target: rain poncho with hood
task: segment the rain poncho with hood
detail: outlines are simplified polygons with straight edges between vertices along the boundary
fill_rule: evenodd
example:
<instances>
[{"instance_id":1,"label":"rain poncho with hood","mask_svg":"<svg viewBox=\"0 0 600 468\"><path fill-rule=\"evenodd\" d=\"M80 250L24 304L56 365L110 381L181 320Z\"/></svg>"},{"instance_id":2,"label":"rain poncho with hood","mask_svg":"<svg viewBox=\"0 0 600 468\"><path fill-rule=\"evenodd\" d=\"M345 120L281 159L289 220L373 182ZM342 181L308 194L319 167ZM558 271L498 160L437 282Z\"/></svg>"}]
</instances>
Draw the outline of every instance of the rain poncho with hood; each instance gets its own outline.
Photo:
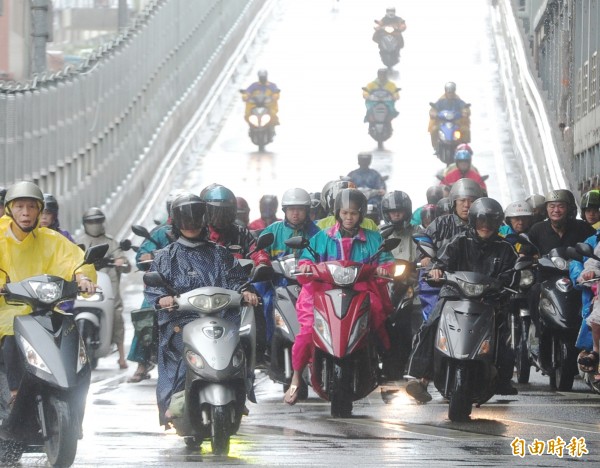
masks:
<instances>
[{"instance_id":1,"label":"rain poncho with hood","mask_svg":"<svg viewBox=\"0 0 600 468\"><path fill-rule=\"evenodd\" d=\"M47 228L36 227L23 241L19 242L13 235L10 227L13 221L7 215L0 219L0 268L8 273L11 282L17 282L30 277L42 274L55 275L71 282L76 268L82 264L84 257L84 253L80 248L58 232ZM14 316L25 315L31 313L31 308L25 305L7 304L4 299L0 297L0 338L14 334L13 325ZM96 272L93 265L84 265L77 269L75 273L81 273L96 282ZM4 284L6 280L5 274L0 271L0 284Z\"/></svg>"},{"instance_id":2,"label":"rain poncho with hood","mask_svg":"<svg viewBox=\"0 0 600 468\"><path fill-rule=\"evenodd\" d=\"M176 242L157 252L150 270L159 272L176 293L182 294L201 287L211 286L240 291L247 280L247 275L235 258L226 249L211 242L193 242L180 237ZM197 314L180 312L176 310L158 310L159 341L157 395L160 423L166 424L165 412L168 408L173 394L183 389L185 383L186 367L183 363L183 348L182 331L184 326L197 318ZM159 298L170 295L164 288L146 287L144 292L146 301L158 308ZM239 313L224 318L226 318L239 323Z\"/></svg>"}]
</instances>

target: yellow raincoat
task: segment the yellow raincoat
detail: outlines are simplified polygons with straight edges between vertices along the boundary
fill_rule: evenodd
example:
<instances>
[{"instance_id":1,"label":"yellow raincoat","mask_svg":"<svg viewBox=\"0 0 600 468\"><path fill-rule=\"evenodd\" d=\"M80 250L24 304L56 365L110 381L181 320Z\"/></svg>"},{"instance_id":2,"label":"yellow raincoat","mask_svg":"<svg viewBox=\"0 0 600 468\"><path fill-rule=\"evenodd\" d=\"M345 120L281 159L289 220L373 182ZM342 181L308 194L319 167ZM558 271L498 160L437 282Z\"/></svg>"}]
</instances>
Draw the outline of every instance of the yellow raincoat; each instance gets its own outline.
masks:
<instances>
[{"instance_id":1,"label":"yellow raincoat","mask_svg":"<svg viewBox=\"0 0 600 468\"><path fill-rule=\"evenodd\" d=\"M42 274L56 275L66 280L72 280L73 270L83 262L84 252L75 244L56 231L45 228L36 227L22 242L18 242L9 231L12 219L4 215L0 220L0 268L8 273L11 282L17 282L30 277ZM30 306L6 304L4 297L0 297L0 338L9 335L14 335L13 324L14 316L30 314L31 310ZM93 265L85 265L75 271L88 277L95 283L97 278L95 269ZM7 276L0 270L0 285L5 285Z\"/></svg>"}]
</instances>

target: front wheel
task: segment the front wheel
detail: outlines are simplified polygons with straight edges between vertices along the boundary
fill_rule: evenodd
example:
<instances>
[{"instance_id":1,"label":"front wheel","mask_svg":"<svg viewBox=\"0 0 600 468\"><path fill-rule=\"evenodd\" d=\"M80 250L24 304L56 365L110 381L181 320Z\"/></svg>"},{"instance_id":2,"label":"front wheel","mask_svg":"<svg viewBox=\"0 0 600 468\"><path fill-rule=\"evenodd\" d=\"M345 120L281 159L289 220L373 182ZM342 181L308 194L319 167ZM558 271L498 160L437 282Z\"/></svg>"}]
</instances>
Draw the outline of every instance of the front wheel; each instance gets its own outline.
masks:
<instances>
[{"instance_id":1,"label":"front wheel","mask_svg":"<svg viewBox=\"0 0 600 468\"><path fill-rule=\"evenodd\" d=\"M48 437L45 443L45 449L48 459L49 465L60 467L72 466L76 453L79 431L79 418L73 404L54 396L50 396L44 403L44 415Z\"/></svg>"},{"instance_id":2,"label":"front wheel","mask_svg":"<svg viewBox=\"0 0 600 468\"><path fill-rule=\"evenodd\" d=\"M230 426L228 416L229 412L227 406L216 406L212 408L212 424L211 445L213 454L221 456L228 455L230 446L230 435L229 428Z\"/></svg>"},{"instance_id":3,"label":"front wheel","mask_svg":"<svg viewBox=\"0 0 600 468\"><path fill-rule=\"evenodd\" d=\"M448 414L449 420L457 422L468 421L472 410L472 405L470 392L467 383L467 370L462 366L458 366L455 371L455 377L453 389L450 396Z\"/></svg>"},{"instance_id":4,"label":"front wheel","mask_svg":"<svg viewBox=\"0 0 600 468\"><path fill-rule=\"evenodd\" d=\"M333 396L331 400L331 416L335 418L348 418L352 416L353 403L352 400L342 393L340 393Z\"/></svg>"},{"instance_id":5,"label":"front wheel","mask_svg":"<svg viewBox=\"0 0 600 468\"><path fill-rule=\"evenodd\" d=\"M561 391L568 391L572 390L576 369L576 364L575 366L577 352L574 346L566 341L565 339L559 339L557 343L558 347L555 360L556 366L554 370L550 375L550 386Z\"/></svg>"},{"instance_id":6,"label":"front wheel","mask_svg":"<svg viewBox=\"0 0 600 468\"><path fill-rule=\"evenodd\" d=\"M90 365L92 369L96 369L98 363L98 359L95 355L95 334L94 325L88 320L81 319L77 321L78 329L86 348Z\"/></svg>"}]
</instances>

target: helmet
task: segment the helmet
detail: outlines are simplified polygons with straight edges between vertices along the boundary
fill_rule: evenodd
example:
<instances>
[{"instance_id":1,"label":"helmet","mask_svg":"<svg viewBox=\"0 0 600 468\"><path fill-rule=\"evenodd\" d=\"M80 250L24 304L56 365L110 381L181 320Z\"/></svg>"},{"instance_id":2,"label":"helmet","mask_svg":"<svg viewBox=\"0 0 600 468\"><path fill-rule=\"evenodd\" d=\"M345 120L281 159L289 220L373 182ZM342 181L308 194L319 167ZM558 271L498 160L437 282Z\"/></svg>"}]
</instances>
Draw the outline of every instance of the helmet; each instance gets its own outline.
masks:
<instances>
[{"instance_id":1,"label":"helmet","mask_svg":"<svg viewBox=\"0 0 600 468\"><path fill-rule=\"evenodd\" d=\"M406 226L410 223L412 212L412 202L409 196L405 192L399 191L393 191L384 195L381 202L381 210L383 219L388 223L396 225ZM391 221L389 214L390 211L403 211L405 214L404 219L400 222L395 222Z\"/></svg>"},{"instance_id":2,"label":"helmet","mask_svg":"<svg viewBox=\"0 0 600 468\"><path fill-rule=\"evenodd\" d=\"M224 228L234 223L237 212L237 201L235 196L231 190L221 185L214 184L203 190L200 199L206 203L205 209L207 218L206 223L217 228Z\"/></svg>"},{"instance_id":3,"label":"helmet","mask_svg":"<svg viewBox=\"0 0 600 468\"><path fill-rule=\"evenodd\" d=\"M428 204L423 206L420 213L421 219L421 225L427 226L434 220L436 216L436 212L437 208L435 204Z\"/></svg>"},{"instance_id":4,"label":"helmet","mask_svg":"<svg viewBox=\"0 0 600 468\"><path fill-rule=\"evenodd\" d=\"M176 198L171 205L171 214L173 227L178 230L192 230L201 229L204 225L204 217L206 205L204 201L198 196L191 193L185 193Z\"/></svg>"},{"instance_id":5,"label":"helmet","mask_svg":"<svg viewBox=\"0 0 600 468\"><path fill-rule=\"evenodd\" d=\"M471 157L473 156L473 151L469 144L465 143L462 143L456 147L456 151L466 150L467 151L470 153Z\"/></svg>"},{"instance_id":6,"label":"helmet","mask_svg":"<svg viewBox=\"0 0 600 468\"><path fill-rule=\"evenodd\" d=\"M4 205L4 202L7 191L7 189L3 187L1 187L0 190L0 205Z\"/></svg>"},{"instance_id":7,"label":"helmet","mask_svg":"<svg viewBox=\"0 0 600 468\"><path fill-rule=\"evenodd\" d=\"M452 187L450 191L449 197L451 209L454 209L456 200L461 198L470 197L477 199L483 196L482 190L478 183L471 179L466 178L462 178L457 181Z\"/></svg>"},{"instance_id":8,"label":"helmet","mask_svg":"<svg viewBox=\"0 0 600 468\"><path fill-rule=\"evenodd\" d=\"M351 188L356 188L356 186L353 182L349 181L341 180L336 180L329 182L323 187L323 191L321 193L321 205L325 211L327 215L333 214L334 208L334 202L337 195L339 191L344 189Z\"/></svg>"},{"instance_id":9,"label":"helmet","mask_svg":"<svg viewBox=\"0 0 600 468\"><path fill-rule=\"evenodd\" d=\"M395 16L396 12L396 9L393 7L390 7L386 8L386 16L391 17Z\"/></svg>"},{"instance_id":10,"label":"helmet","mask_svg":"<svg viewBox=\"0 0 600 468\"><path fill-rule=\"evenodd\" d=\"M236 204L237 214L248 214L250 211L249 205L245 199L241 197L236 197Z\"/></svg>"},{"instance_id":11,"label":"helmet","mask_svg":"<svg viewBox=\"0 0 600 468\"><path fill-rule=\"evenodd\" d=\"M533 210L529 204L524 200L521 200L510 203L506 208L505 211L505 219L508 223L509 218L516 217L533 216L534 214Z\"/></svg>"},{"instance_id":12,"label":"helmet","mask_svg":"<svg viewBox=\"0 0 600 468\"><path fill-rule=\"evenodd\" d=\"M537 194L533 194L526 199L527 203L530 205L533 210L535 210L544 206L546 201L544 196Z\"/></svg>"},{"instance_id":13,"label":"helmet","mask_svg":"<svg viewBox=\"0 0 600 468\"><path fill-rule=\"evenodd\" d=\"M259 202L259 206L261 217L266 218L275 218L278 207L278 198L274 195L263 195Z\"/></svg>"},{"instance_id":14,"label":"helmet","mask_svg":"<svg viewBox=\"0 0 600 468\"><path fill-rule=\"evenodd\" d=\"M14 200L24 198L37 200L40 211L38 215L38 218L32 226L25 228L20 228L25 232L31 232L36 226L42 211L44 198L41 189L34 183L27 181L22 181L11 185L7 190L4 199L4 204L7 215L12 218L13 216L11 210L11 204Z\"/></svg>"},{"instance_id":15,"label":"helmet","mask_svg":"<svg viewBox=\"0 0 600 468\"><path fill-rule=\"evenodd\" d=\"M282 209L285 213L286 208L290 206L302 206L307 208L307 213L311 206L311 198L308 192L301 188L294 188L288 190L283 194L281 203Z\"/></svg>"},{"instance_id":16,"label":"helmet","mask_svg":"<svg viewBox=\"0 0 600 468\"><path fill-rule=\"evenodd\" d=\"M486 197L482 197L474 201L469 210L468 218L469 220L469 224L474 230L476 227L477 221L484 220L487 222L489 228L495 231L497 231L503 222L504 214L502 207L496 200Z\"/></svg>"},{"instance_id":17,"label":"helmet","mask_svg":"<svg viewBox=\"0 0 600 468\"><path fill-rule=\"evenodd\" d=\"M268 78L268 73L266 69L260 69L257 74L259 81L262 83L266 82Z\"/></svg>"},{"instance_id":18,"label":"helmet","mask_svg":"<svg viewBox=\"0 0 600 468\"><path fill-rule=\"evenodd\" d=\"M455 162L462 161L471 161L471 154L469 151L462 149L464 150L459 150L455 152L454 158Z\"/></svg>"},{"instance_id":19,"label":"helmet","mask_svg":"<svg viewBox=\"0 0 600 468\"><path fill-rule=\"evenodd\" d=\"M567 217L573 219L577 216L577 209L574 196L572 192L566 189L557 189L551 191L546 194L545 201L546 205L552 202L563 202L567 204L568 214L567 212Z\"/></svg>"},{"instance_id":20,"label":"helmet","mask_svg":"<svg viewBox=\"0 0 600 468\"><path fill-rule=\"evenodd\" d=\"M335 198L334 207L334 213L336 220L340 220L339 215L340 209L355 209L360 212L359 223L362 221L367 213L367 200L364 194L360 190L353 188L345 188L340 190L339 190Z\"/></svg>"},{"instance_id":21,"label":"helmet","mask_svg":"<svg viewBox=\"0 0 600 468\"><path fill-rule=\"evenodd\" d=\"M379 70L378 68L377 75L378 79L387 81L388 77L388 72L387 68L380 68Z\"/></svg>"},{"instance_id":22,"label":"helmet","mask_svg":"<svg viewBox=\"0 0 600 468\"><path fill-rule=\"evenodd\" d=\"M456 91L456 84L453 82L447 82L444 87L445 93L455 93Z\"/></svg>"},{"instance_id":23,"label":"helmet","mask_svg":"<svg viewBox=\"0 0 600 468\"><path fill-rule=\"evenodd\" d=\"M451 204L450 203L450 199L446 197L440 199L436 205L435 218L436 218L443 215L450 214L452 210Z\"/></svg>"},{"instance_id":24,"label":"helmet","mask_svg":"<svg viewBox=\"0 0 600 468\"><path fill-rule=\"evenodd\" d=\"M43 193L44 201L44 211L46 211L54 215L55 217L58 216L59 211L59 207L57 199L51 194L47 193Z\"/></svg>"},{"instance_id":25,"label":"helmet","mask_svg":"<svg viewBox=\"0 0 600 468\"><path fill-rule=\"evenodd\" d=\"M85 232L89 235L93 237L99 237L105 234L104 221L105 223L105 216L101 209L97 207L91 207L83 213L82 220Z\"/></svg>"},{"instance_id":26,"label":"helmet","mask_svg":"<svg viewBox=\"0 0 600 468\"><path fill-rule=\"evenodd\" d=\"M359 165L362 163L367 163L368 166L371 163L372 159L372 154L369 152L360 152L357 157Z\"/></svg>"},{"instance_id":27,"label":"helmet","mask_svg":"<svg viewBox=\"0 0 600 468\"><path fill-rule=\"evenodd\" d=\"M170 218L170 213L172 202L179 196L187 193L185 190L181 189L175 189L171 191L170 191L168 195L167 194L166 205L167 214Z\"/></svg>"},{"instance_id":28,"label":"helmet","mask_svg":"<svg viewBox=\"0 0 600 468\"><path fill-rule=\"evenodd\" d=\"M444 194L442 186L437 185L435 186L431 186L427 189L426 194L427 203L430 204L436 204L439 200L443 198L443 194Z\"/></svg>"},{"instance_id":29,"label":"helmet","mask_svg":"<svg viewBox=\"0 0 600 468\"><path fill-rule=\"evenodd\" d=\"M600 190L596 189L595 190L591 190L587 192L582 196L581 203L581 215L582 219L585 219L585 215L584 213L587 208L593 208L600 209Z\"/></svg>"}]
</instances>

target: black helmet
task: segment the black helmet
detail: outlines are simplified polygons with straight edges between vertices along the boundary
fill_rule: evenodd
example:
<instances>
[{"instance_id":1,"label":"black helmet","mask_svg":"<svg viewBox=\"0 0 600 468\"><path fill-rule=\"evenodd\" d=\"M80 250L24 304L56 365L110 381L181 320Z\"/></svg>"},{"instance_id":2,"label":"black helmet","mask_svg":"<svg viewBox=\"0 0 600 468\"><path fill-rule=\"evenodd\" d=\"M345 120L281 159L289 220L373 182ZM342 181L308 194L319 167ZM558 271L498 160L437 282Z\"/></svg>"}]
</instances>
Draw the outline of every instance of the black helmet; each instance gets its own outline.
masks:
<instances>
[{"instance_id":1,"label":"black helmet","mask_svg":"<svg viewBox=\"0 0 600 468\"><path fill-rule=\"evenodd\" d=\"M100 208L96 207L92 207L85 211L82 217L82 222L84 227L84 231L90 236L95 237L99 237L105 234L104 222L106 218L104 214Z\"/></svg>"},{"instance_id":2,"label":"black helmet","mask_svg":"<svg viewBox=\"0 0 600 468\"><path fill-rule=\"evenodd\" d=\"M362 163L366 163L367 165L371 164L372 160L372 154L369 152L360 152L357 157L357 158L359 165Z\"/></svg>"},{"instance_id":3,"label":"black helmet","mask_svg":"<svg viewBox=\"0 0 600 468\"><path fill-rule=\"evenodd\" d=\"M575 198L572 192L566 189L558 189L550 191L546 194L545 201L546 205L553 202L563 202L567 204L567 217L571 219L575 219L577 214L577 209L576 205Z\"/></svg>"},{"instance_id":4,"label":"black helmet","mask_svg":"<svg viewBox=\"0 0 600 468\"><path fill-rule=\"evenodd\" d=\"M437 186L431 186L427 189L426 194L427 203L436 205L435 204L444 197L444 194L443 187L439 185L435 185Z\"/></svg>"},{"instance_id":5,"label":"black helmet","mask_svg":"<svg viewBox=\"0 0 600 468\"><path fill-rule=\"evenodd\" d=\"M450 214L452 211L452 209L449 198L445 197L441 199L440 199L436 205L435 215L435 219L436 218L443 215Z\"/></svg>"},{"instance_id":6,"label":"black helmet","mask_svg":"<svg viewBox=\"0 0 600 468\"><path fill-rule=\"evenodd\" d=\"M251 211L248 204L246 200L242 197L236 197L236 210L238 215L242 215L247 214Z\"/></svg>"},{"instance_id":7,"label":"black helmet","mask_svg":"<svg viewBox=\"0 0 600 468\"><path fill-rule=\"evenodd\" d=\"M481 197L474 201L469 210L468 218L470 227L476 230L477 221L485 220L489 228L496 232L502 224L504 219L504 214L501 204L494 199L487 197Z\"/></svg>"},{"instance_id":8,"label":"black helmet","mask_svg":"<svg viewBox=\"0 0 600 468\"><path fill-rule=\"evenodd\" d=\"M356 188L356 186L353 182L345 180L335 180L330 182L329 182L323 187L323 191L321 193L321 205L325 212L326 212L326 216L333 214L334 210L334 203L337 195L341 190L351 188Z\"/></svg>"},{"instance_id":9,"label":"black helmet","mask_svg":"<svg viewBox=\"0 0 600 468\"><path fill-rule=\"evenodd\" d=\"M237 200L233 192L222 185L214 184L202 191L200 200L206 203L205 210L208 224L217 228L224 228L234 223L237 215Z\"/></svg>"},{"instance_id":10,"label":"black helmet","mask_svg":"<svg viewBox=\"0 0 600 468\"><path fill-rule=\"evenodd\" d=\"M436 217L437 206L434 204L428 204L423 206L420 213L421 221L421 225L424 226L429 225Z\"/></svg>"},{"instance_id":11,"label":"black helmet","mask_svg":"<svg viewBox=\"0 0 600 468\"><path fill-rule=\"evenodd\" d=\"M334 213L336 221L340 221L339 213L341 209L355 209L360 212L359 223L361 223L367 213L367 200L364 194L360 190L353 188L346 188L339 191L336 196L334 204Z\"/></svg>"},{"instance_id":12,"label":"black helmet","mask_svg":"<svg viewBox=\"0 0 600 468\"><path fill-rule=\"evenodd\" d=\"M259 201L259 208L261 215L261 217L266 218L275 218L278 208L278 200L277 196L273 195L263 195Z\"/></svg>"},{"instance_id":13,"label":"black helmet","mask_svg":"<svg viewBox=\"0 0 600 468\"><path fill-rule=\"evenodd\" d=\"M174 200L179 196L187 193L185 190L181 189L174 189L168 193L166 200L166 206L167 216L170 217L171 206Z\"/></svg>"},{"instance_id":14,"label":"black helmet","mask_svg":"<svg viewBox=\"0 0 600 468\"><path fill-rule=\"evenodd\" d=\"M478 183L471 179L467 178L463 178L454 183L450 191L449 198L452 211L455 209L455 203L457 199L465 198L470 197L476 200L477 199L483 196L483 192L481 188Z\"/></svg>"},{"instance_id":15,"label":"black helmet","mask_svg":"<svg viewBox=\"0 0 600 468\"><path fill-rule=\"evenodd\" d=\"M382 199L381 206L382 217L386 223L390 223L399 226L407 227L410 222L412 214L412 202L408 194L402 191L393 191L384 195ZM402 211L405 215L403 220L399 222L392 222L389 215L389 211Z\"/></svg>"},{"instance_id":16,"label":"black helmet","mask_svg":"<svg viewBox=\"0 0 600 468\"><path fill-rule=\"evenodd\" d=\"M582 196L581 203L581 218L585 220L585 213L584 213L587 208L591 208L600 209L600 190L595 189L587 192Z\"/></svg>"},{"instance_id":17,"label":"black helmet","mask_svg":"<svg viewBox=\"0 0 600 468\"><path fill-rule=\"evenodd\" d=\"M58 216L59 211L59 207L57 199L51 194L47 193L43 193L44 199L44 211L48 212L52 214L56 217Z\"/></svg>"},{"instance_id":18,"label":"black helmet","mask_svg":"<svg viewBox=\"0 0 600 468\"><path fill-rule=\"evenodd\" d=\"M383 81L387 81L388 79L388 69L386 68L381 68L377 70L377 78Z\"/></svg>"},{"instance_id":19,"label":"black helmet","mask_svg":"<svg viewBox=\"0 0 600 468\"><path fill-rule=\"evenodd\" d=\"M192 230L201 229L204 225L204 217L206 205L204 201L198 196L191 193L187 193L178 196L173 202L171 206L171 212L172 224L178 231L185 230Z\"/></svg>"}]
</instances>

